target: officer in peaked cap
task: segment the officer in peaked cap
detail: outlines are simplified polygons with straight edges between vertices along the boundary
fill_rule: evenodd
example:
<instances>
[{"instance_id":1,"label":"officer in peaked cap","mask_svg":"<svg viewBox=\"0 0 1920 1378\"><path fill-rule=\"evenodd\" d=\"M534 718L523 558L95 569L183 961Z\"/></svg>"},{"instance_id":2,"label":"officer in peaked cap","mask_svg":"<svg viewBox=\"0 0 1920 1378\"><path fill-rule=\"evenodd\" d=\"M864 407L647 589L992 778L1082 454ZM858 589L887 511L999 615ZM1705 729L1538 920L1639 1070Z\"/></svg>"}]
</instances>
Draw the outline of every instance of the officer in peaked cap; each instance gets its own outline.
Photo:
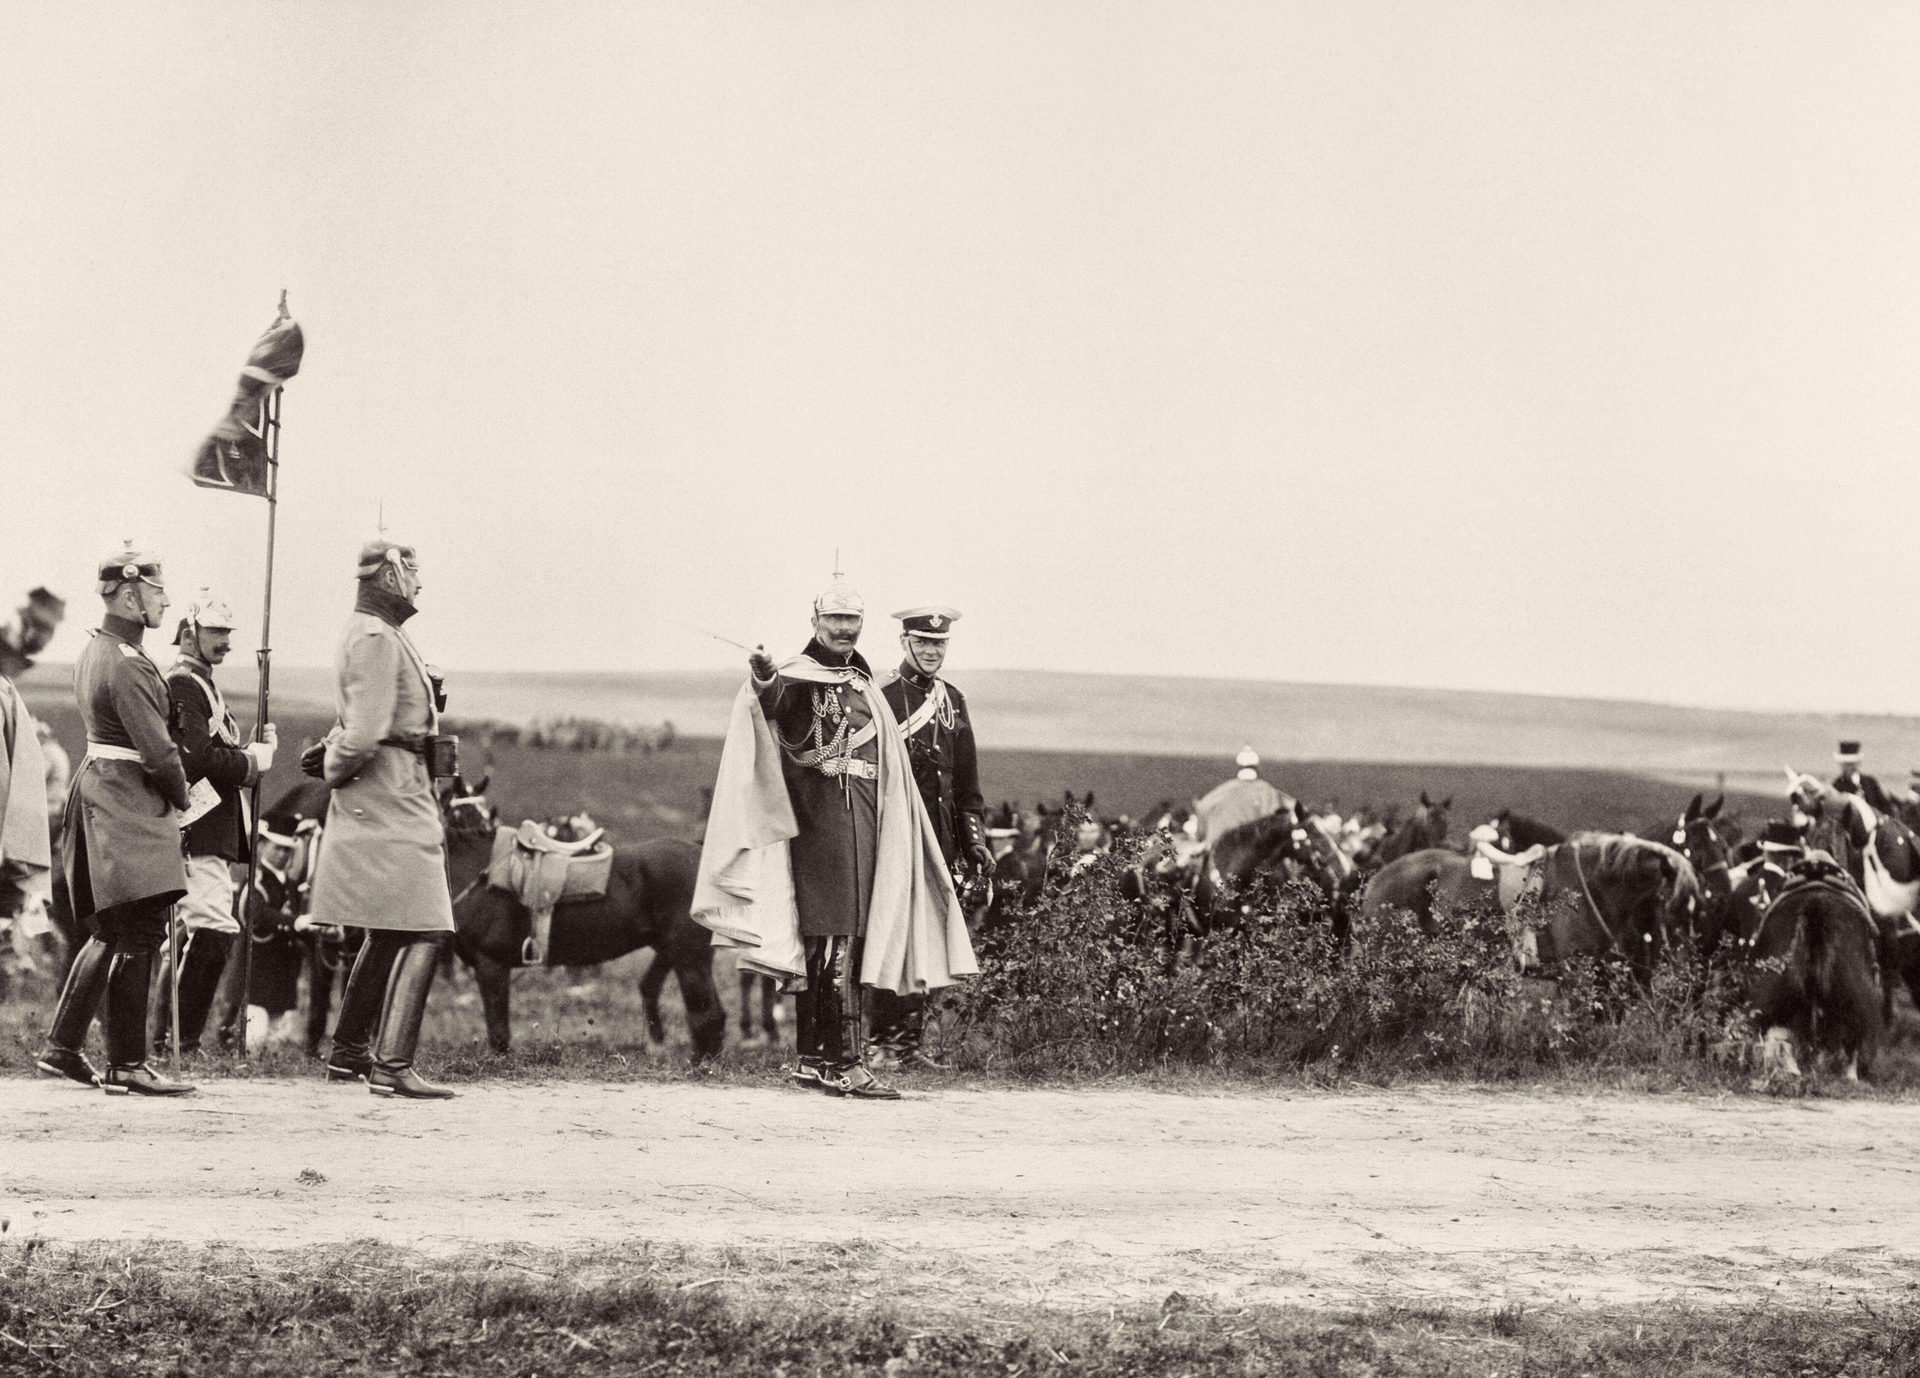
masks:
<instances>
[{"instance_id":1,"label":"officer in peaked cap","mask_svg":"<svg viewBox=\"0 0 1920 1378\"><path fill-rule=\"evenodd\" d=\"M48 1074L101 1085L111 1094L178 1095L194 1088L159 1075L146 1063L147 1005L154 953L166 939L169 906L186 894L178 817L189 801L187 776L168 725L169 699L163 678L143 646L144 633L161 626L169 603L159 556L128 543L98 565L98 590L106 606L102 625L83 647L74 667L74 686L89 746L68 793L62 839L62 857L75 919L90 921L93 935L73 961L38 1068ZM88 1026L104 994L108 1068L98 1077L82 1052Z\"/></svg>"},{"instance_id":2,"label":"officer in peaked cap","mask_svg":"<svg viewBox=\"0 0 1920 1378\"><path fill-rule=\"evenodd\" d=\"M984 801L980 787L974 731L963 693L941 676L953 626L962 615L951 607L931 605L911 608L892 614L900 623L904 657L898 669L881 680L880 687L906 739L916 783L950 869L963 862L985 874L993 870L993 855L984 830ZM876 991L871 1002L874 1045L904 1065L935 1066L920 1048L927 997Z\"/></svg>"},{"instance_id":3,"label":"officer in peaked cap","mask_svg":"<svg viewBox=\"0 0 1920 1378\"><path fill-rule=\"evenodd\" d=\"M250 842L242 795L271 767L278 738L274 724L267 724L259 742L246 743L215 681L214 670L228 657L235 620L227 604L204 588L185 609L173 639L180 652L166 679L173 710L173 731L190 784L207 783L219 801L184 829L187 894L176 909L187 930L178 982L180 1035L183 1051L197 1048L235 937L239 934L232 867L247 862ZM166 1049L172 973L167 972L151 1042L157 1052Z\"/></svg>"},{"instance_id":4,"label":"officer in peaked cap","mask_svg":"<svg viewBox=\"0 0 1920 1378\"><path fill-rule=\"evenodd\" d=\"M1858 740L1844 740L1839 743L1835 758L1840 771L1832 783L1834 789L1844 793L1860 795L1875 811L1882 813L1891 812L1891 802L1877 778L1861 772L1862 750Z\"/></svg>"}]
</instances>

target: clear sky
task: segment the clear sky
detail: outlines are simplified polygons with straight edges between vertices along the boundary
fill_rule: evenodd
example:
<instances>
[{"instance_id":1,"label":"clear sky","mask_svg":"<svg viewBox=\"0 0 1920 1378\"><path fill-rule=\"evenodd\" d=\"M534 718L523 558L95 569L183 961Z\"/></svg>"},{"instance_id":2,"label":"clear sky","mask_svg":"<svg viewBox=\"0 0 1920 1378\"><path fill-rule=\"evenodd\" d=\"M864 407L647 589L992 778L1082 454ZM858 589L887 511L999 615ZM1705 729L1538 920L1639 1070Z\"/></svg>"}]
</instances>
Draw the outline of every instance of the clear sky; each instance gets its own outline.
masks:
<instances>
[{"instance_id":1,"label":"clear sky","mask_svg":"<svg viewBox=\"0 0 1920 1378\"><path fill-rule=\"evenodd\" d=\"M234 375L285 286L308 335L307 367L287 391L275 644L283 662L324 663L349 599L352 556L383 503L392 535L419 544L429 585L414 630L449 668L636 669L731 666L740 656L679 623L795 650L837 547L876 616L867 647L892 658L888 610L944 601L965 611L951 666L1137 671L1508 689L1738 706L1920 711L1920 633L1914 612L1920 343L1920 8L1909 4L988 3L0 5L0 605L42 580L74 599L61 657L96 618L90 561L125 533L163 549L176 587L216 583L256 640L264 503L190 488L178 469L225 407Z\"/></svg>"}]
</instances>

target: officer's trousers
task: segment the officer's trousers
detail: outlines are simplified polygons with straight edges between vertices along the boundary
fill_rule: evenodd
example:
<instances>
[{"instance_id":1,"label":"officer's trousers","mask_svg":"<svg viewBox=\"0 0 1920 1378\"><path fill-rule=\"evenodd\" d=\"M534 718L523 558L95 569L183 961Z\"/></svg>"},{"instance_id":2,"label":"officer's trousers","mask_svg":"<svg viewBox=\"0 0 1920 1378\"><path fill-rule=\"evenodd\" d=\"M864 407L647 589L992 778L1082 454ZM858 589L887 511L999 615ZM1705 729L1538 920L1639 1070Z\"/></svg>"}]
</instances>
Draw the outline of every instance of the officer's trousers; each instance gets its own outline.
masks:
<instances>
[{"instance_id":1,"label":"officer's trousers","mask_svg":"<svg viewBox=\"0 0 1920 1378\"><path fill-rule=\"evenodd\" d=\"M835 1066L848 1066L865 1061L863 992L859 979L863 940L851 935L803 937L806 964L807 990L796 993L796 1036L799 1056Z\"/></svg>"}]
</instances>

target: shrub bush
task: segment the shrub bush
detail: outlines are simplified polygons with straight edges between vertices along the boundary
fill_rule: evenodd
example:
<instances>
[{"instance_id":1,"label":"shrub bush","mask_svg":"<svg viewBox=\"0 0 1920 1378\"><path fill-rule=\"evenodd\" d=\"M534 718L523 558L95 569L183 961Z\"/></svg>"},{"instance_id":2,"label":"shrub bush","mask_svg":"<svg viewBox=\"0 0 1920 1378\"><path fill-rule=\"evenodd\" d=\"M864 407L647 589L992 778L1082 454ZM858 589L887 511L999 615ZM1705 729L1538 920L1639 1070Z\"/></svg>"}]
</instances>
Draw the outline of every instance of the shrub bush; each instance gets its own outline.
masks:
<instances>
[{"instance_id":1,"label":"shrub bush","mask_svg":"<svg viewBox=\"0 0 1920 1378\"><path fill-rule=\"evenodd\" d=\"M1353 924L1345 944L1337 941L1327 898L1308 880L1263 879L1237 898L1235 921L1183 946L1170 941L1167 921L1124 889L1124 878L1141 864L1141 842L1123 840L1108 854L1090 858L1056 857L1040 897L980 941L982 974L958 988L945 1002L944 1048L961 1066L1031 1075L1139 1072L1169 1066L1294 1071L1312 1078L1451 1075L1509 1078L1549 1069L1642 1069L1684 1080L1723 1079L1743 1063L1748 1034L1731 979L1700 964L1684 945L1671 952L1644 990L1616 963L1570 962L1554 982L1527 978L1512 960L1519 929L1504 913L1438 911L1429 929L1403 910Z\"/></svg>"}]
</instances>

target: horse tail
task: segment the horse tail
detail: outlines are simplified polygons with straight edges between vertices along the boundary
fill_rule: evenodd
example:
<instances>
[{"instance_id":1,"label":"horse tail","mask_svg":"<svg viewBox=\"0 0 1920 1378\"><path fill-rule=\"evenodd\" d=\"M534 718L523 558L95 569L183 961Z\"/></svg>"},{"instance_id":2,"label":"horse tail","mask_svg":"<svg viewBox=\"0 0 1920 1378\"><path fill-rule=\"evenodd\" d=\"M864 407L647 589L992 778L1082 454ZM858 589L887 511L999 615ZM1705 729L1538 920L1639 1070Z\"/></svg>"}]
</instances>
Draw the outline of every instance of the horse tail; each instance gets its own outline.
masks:
<instances>
[{"instance_id":1,"label":"horse tail","mask_svg":"<svg viewBox=\"0 0 1920 1378\"><path fill-rule=\"evenodd\" d=\"M1821 895L1806 907L1805 938L1807 946L1808 1001L1816 1023L1818 1043L1851 1056L1860 1072L1866 1073L1882 1037L1882 997L1878 959L1879 931L1870 915L1855 904L1837 895Z\"/></svg>"}]
</instances>

